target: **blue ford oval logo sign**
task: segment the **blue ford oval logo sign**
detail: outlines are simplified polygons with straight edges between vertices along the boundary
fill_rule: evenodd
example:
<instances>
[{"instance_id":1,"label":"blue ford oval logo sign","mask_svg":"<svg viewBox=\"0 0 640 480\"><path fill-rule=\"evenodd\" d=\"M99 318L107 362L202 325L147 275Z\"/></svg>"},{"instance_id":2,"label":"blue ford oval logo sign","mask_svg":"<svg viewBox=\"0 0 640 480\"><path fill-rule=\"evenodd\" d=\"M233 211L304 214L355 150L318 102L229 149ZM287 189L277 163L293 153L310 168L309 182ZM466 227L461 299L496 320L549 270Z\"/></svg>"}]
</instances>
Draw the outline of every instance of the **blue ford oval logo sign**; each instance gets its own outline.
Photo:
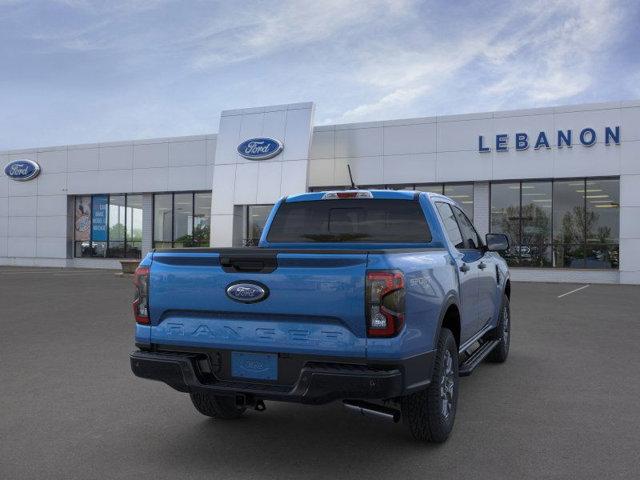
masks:
<instances>
[{"instance_id":1,"label":"blue ford oval logo sign","mask_svg":"<svg viewBox=\"0 0 640 480\"><path fill-rule=\"evenodd\" d=\"M253 138L241 143L237 148L238 153L243 157L250 160L262 160L274 157L280 153L283 149L283 144L278 140L270 138Z\"/></svg>"},{"instance_id":2,"label":"blue ford oval logo sign","mask_svg":"<svg viewBox=\"0 0 640 480\"><path fill-rule=\"evenodd\" d=\"M267 287L256 282L235 282L227 286L226 292L227 296L233 300L244 303L253 303L261 301L267 297L269 292Z\"/></svg>"},{"instance_id":3,"label":"blue ford oval logo sign","mask_svg":"<svg viewBox=\"0 0 640 480\"><path fill-rule=\"evenodd\" d=\"M31 160L25 159L13 161L6 165L4 171L7 176L13 180L20 181L27 181L37 177L41 170L39 164Z\"/></svg>"}]
</instances>

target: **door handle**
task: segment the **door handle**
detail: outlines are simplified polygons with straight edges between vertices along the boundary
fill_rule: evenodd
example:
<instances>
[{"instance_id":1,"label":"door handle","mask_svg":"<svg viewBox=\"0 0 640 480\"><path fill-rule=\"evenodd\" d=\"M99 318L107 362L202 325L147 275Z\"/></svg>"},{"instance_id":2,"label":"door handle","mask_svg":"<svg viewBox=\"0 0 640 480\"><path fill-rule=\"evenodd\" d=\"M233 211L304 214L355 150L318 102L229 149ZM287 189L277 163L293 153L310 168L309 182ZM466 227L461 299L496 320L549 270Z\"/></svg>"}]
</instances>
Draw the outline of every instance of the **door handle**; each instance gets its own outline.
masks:
<instances>
[{"instance_id":1,"label":"door handle","mask_svg":"<svg viewBox=\"0 0 640 480\"><path fill-rule=\"evenodd\" d=\"M484 262L480 262L478 266L479 269L484 270L487 266Z\"/></svg>"},{"instance_id":2,"label":"door handle","mask_svg":"<svg viewBox=\"0 0 640 480\"><path fill-rule=\"evenodd\" d=\"M460 267L460 271L462 272L466 272L470 270L470 267L465 263L463 263Z\"/></svg>"}]
</instances>

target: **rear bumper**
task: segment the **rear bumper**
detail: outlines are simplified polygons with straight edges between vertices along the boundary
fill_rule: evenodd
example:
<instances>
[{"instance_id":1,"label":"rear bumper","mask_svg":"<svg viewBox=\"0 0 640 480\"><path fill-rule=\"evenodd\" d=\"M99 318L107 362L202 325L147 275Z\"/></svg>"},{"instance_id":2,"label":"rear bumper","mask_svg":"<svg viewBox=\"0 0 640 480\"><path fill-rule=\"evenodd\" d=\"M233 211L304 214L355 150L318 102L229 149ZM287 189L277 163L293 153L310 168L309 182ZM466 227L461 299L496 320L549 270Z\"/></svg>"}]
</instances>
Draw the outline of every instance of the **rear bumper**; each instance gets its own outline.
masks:
<instances>
[{"instance_id":1,"label":"rear bumper","mask_svg":"<svg viewBox=\"0 0 640 480\"><path fill-rule=\"evenodd\" d=\"M428 384L431 376L433 356L431 352L421 356L418 362L415 357L406 361L399 361L392 364L375 366L321 362L308 362L301 369L296 382L292 385L285 385L232 380L221 380L210 374L203 374L198 370L198 353L136 351L130 355L132 372L138 377L161 381L181 392L193 392L202 391L222 395L244 395L251 398L317 404L327 403L339 399L387 399L397 397ZM408 371L419 367L421 372ZM413 383L407 384L410 378Z\"/></svg>"}]
</instances>

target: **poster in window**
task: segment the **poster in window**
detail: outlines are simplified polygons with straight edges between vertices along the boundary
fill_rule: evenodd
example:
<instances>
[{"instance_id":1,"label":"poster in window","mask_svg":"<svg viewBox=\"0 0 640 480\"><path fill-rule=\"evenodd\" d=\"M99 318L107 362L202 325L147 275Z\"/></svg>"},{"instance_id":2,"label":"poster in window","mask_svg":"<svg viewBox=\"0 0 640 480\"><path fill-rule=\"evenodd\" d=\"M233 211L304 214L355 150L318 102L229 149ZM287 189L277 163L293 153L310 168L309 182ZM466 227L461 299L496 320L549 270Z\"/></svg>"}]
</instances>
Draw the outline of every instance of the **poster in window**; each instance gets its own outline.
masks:
<instances>
[{"instance_id":1,"label":"poster in window","mask_svg":"<svg viewBox=\"0 0 640 480\"><path fill-rule=\"evenodd\" d=\"M107 241L107 223L108 195L93 195L92 210L92 240L95 242L102 242Z\"/></svg>"},{"instance_id":2,"label":"poster in window","mask_svg":"<svg viewBox=\"0 0 640 480\"><path fill-rule=\"evenodd\" d=\"M84 196L80 197L76 197L75 218L75 241L90 241L91 219L90 215L91 211L91 196Z\"/></svg>"}]
</instances>

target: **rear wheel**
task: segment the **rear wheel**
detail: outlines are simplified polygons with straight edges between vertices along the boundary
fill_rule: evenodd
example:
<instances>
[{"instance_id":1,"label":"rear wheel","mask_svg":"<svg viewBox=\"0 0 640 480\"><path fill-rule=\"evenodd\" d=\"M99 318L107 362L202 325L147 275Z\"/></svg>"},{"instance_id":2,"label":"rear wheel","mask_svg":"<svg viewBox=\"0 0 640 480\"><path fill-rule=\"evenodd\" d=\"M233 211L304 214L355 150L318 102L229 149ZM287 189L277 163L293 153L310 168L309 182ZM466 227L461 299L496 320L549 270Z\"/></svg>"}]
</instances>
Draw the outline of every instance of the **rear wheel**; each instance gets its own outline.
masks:
<instances>
[{"instance_id":1,"label":"rear wheel","mask_svg":"<svg viewBox=\"0 0 640 480\"><path fill-rule=\"evenodd\" d=\"M453 428L457 405L458 389L458 356L457 345L453 335L449 329L442 328L439 338L431 384L424 390L403 397L401 403L403 418L413 437L417 440L440 443L446 440Z\"/></svg>"},{"instance_id":2,"label":"rear wheel","mask_svg":"<svg viewBox=\"0 0 640 480\"><path fill-rule=\"evenodd\" d=\"M224 419L233 419L240 418L246 409L245 407L240 407L236 406L234 397L220 396L213 395L208 393L197 392L190 394L192 402L196 409L202 414L213 418Z\"/></svg>"},{"instance_id":3,"label":"rear wheel","mask_svg":"<svg viewBox=\"0 0 640 480\"><path fill-rule=\"evenodd\" d=\"M487 357L488 362L501 363L505 362L508 356L510 344L511 320L509 298L504 294L500 315L497 326L489 339L499 340L498 344Z\"/></svg>"}]
</instances>

